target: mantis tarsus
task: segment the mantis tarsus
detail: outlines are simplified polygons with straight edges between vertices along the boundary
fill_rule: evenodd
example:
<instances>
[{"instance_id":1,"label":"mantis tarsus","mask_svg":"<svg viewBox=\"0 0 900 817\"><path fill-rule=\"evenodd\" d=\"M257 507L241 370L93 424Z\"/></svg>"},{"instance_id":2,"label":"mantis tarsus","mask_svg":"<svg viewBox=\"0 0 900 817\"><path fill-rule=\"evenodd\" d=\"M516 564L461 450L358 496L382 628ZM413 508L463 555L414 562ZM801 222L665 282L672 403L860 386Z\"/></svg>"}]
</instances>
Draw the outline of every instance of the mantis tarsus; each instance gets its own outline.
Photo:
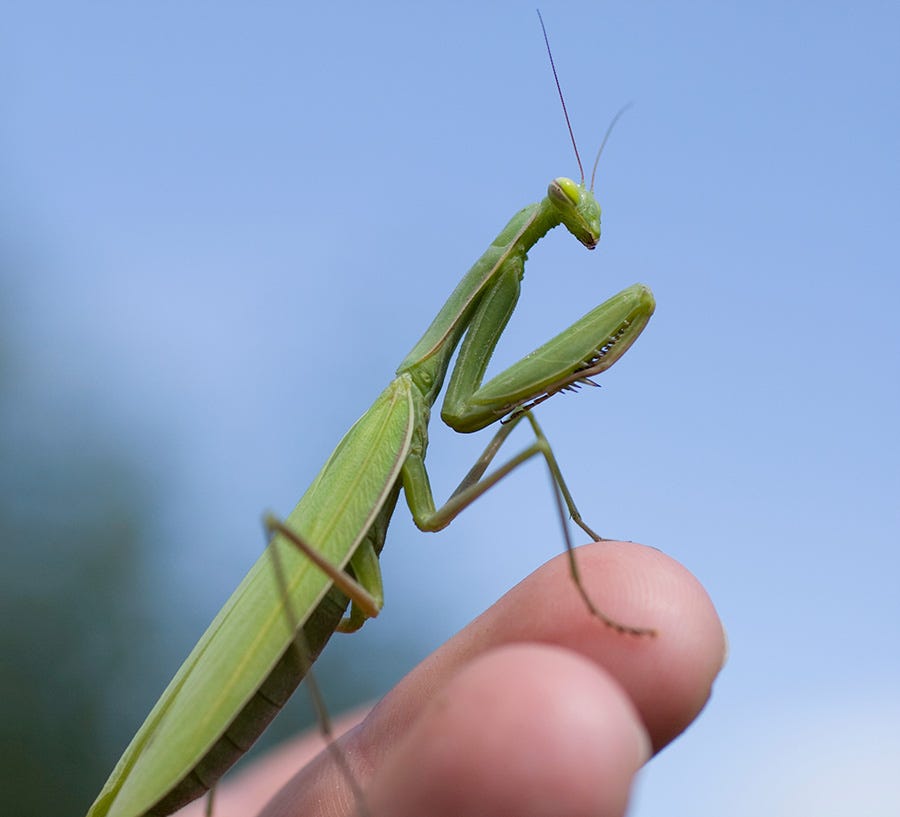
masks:
<instances>
[{"instance_id":1,"label":"mantis tarsus","mask_svg":"<svg viewBox=\"0 0 900 817\"><path fill-rule=\"evenodd\" d=\"M463 278L371 408L351 427L290 515L282 522L267 520L271 542L192 651L132 741L89 812L88 817L161 817L205 793L259 736L302 679L334 631L354 631L382 608L382 589L378 558L401 488L419 529L439 531L467 506L517 466L535 456L543 456L553 478L558 506L563 500L573 520L596 541L601 538L582 521L543 432L530 410L553 394L576 387L612 366L643 331L655 307L648 287L638 284L623 290L485 384L481 383L494 349L518 301L527 251L549 231L561 224L588 249L594 249L600 237L600 208L582 173L580 184L562 176L551 181L546 197L518 212ZM436 508L425 466L431 408L440 393L454 352L462 342L449 382L440 416L457 432L474 432L502 419L504 423L446 504ZM535 441L489 474L487 469L512 430L524 420L531 425ZM618 623L595 606L582 586L563 517L573 578L591 613L622 633L649 634L653 631Z\"/></svg>"}]
</instances>

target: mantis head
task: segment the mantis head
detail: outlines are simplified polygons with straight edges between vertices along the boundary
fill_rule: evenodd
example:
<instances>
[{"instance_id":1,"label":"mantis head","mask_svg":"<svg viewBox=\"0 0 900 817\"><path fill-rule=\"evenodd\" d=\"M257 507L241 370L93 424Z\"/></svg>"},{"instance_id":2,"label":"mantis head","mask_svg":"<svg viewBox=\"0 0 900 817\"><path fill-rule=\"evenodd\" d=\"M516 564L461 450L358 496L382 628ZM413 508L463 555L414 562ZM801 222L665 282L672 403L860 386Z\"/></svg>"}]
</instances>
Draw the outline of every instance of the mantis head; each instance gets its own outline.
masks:
<instances>
[{"instance_id":1,"label":"mantis head","mask_svg":"<svg viewBox=\"0 0 900 817\"><path fill-rule=\"evenodd\" d=\"M580 185L567 177L558 177L551 182L548 188L548 198L558 212L562 223L576 239L589 249L593 250L599 241L601 209L592 192L585 187L583 181Z\"/></svg>"}]
</instances>

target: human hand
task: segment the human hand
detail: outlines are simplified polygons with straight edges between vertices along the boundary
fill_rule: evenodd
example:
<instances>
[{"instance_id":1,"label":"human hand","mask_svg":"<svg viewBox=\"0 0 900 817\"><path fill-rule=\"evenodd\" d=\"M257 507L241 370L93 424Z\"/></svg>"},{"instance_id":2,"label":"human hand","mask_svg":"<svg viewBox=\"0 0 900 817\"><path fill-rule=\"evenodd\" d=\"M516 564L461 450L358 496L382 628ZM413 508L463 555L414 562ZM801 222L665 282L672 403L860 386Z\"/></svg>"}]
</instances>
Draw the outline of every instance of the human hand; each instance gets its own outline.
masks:
<instances>
[{"instance_id":1,"label":"human hand","mask_svg":"<svg viewBox=\"0 0 900 817\"><path fill-rule=\"evenodd\" d=\"M625 813L633 777L646 760L682 732L703 708L725 656L724 632L706 592L685 569L657 550L628 543L602 541L577 549L583 580L596 603L623 623L656 628L657 637L624 636L590 616L571 581L565 554L544 565L413 670L359 722L350 724L338 743L365 795L365 806L372 817L506 815L614 817ZM277 791L263 813L266 817L358 815L359 809L345 778L317 734L299 739L263 759L217 791L214 817L253 814Z\"/></svg>"}]
</instances>

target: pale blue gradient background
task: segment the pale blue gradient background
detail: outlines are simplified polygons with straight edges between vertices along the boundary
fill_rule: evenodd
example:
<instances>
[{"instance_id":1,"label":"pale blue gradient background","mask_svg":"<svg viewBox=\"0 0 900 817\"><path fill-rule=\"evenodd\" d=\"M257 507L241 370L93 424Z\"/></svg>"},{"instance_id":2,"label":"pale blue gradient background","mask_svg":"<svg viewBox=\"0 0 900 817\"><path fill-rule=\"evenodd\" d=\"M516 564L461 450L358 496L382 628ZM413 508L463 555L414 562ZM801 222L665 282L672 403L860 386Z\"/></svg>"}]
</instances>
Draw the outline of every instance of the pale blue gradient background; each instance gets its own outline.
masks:
<instances>
[{"instance_id":1,"label":"pale blue gradient background","mask_svg":"<svg viewBox=\"0 0 900 817\"><path fill-rule=\"evenodd\" d=\"M633 99L602 160L597 187L604 214L602 246L589 254L562 233L552 234L530 254L522 300L496 362L506 364L634 280L652 285L659 309L644 337L597 391L553 400L540 413L586 518L606 535L654 544L684 563L706 585L728 629L732 655L696 727L649 765L637 788L633 815L895 815L900 809L900 602L898 241L900 172L898 8L893 3L546 3L542 6L581 151L590 157L615 110ZM152 476L154 524L147 589L161 615L134 644L169 640L171 663L159 662L151 688L160 688L261 548L260 513L289 510L341 435L379 392L461 275L515 210L541 196L552 176L576 172L532 3L489 4L89 3L35 2L6 9L0 39L0 205L7 232L39 262L15 271L2 287L34 412L53 404L55 417L87 413ZM562 546L543 469L533 464L437 536L419 535L401 506L383 556L388 600L383 619L336 646L323 671L376 672L380 690ZM429 459L436 493L446 497L485 440L435 431ZM123 742L138 724L121 723Z\"/></svg>"}]
</instances>

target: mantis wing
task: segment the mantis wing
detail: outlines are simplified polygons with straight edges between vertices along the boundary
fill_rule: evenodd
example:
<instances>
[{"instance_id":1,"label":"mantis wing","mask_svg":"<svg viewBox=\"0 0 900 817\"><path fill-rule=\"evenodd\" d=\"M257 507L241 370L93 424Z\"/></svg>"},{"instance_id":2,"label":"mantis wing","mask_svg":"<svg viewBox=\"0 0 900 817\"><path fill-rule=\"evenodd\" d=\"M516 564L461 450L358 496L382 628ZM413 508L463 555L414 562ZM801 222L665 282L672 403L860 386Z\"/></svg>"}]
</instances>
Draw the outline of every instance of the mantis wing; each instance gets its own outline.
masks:
<instances>
[{"instance_id":1,"label":"mantis wing","mask_svg":"<svg viewBox=\"0 0 900 817\"><path fill-rule=\"evenodd\" d=\"M167 814L202 794L248 749L281 707L337 625L347 602L326 576L288 542L276 536L207 629L133 739L91 809L87 817L137 817ZM343 569L387 502L396 502L399 472L409 450L414 420L410 377L404 374L394 380L346 434L285 523L320 551L326 559ZM300 661L291 647L298 627L303 627L311 653ZM282 581L273 560L273 548L277 548ZM291 680L283 681L284 669Z\"/></svg>"}]
</instances>

